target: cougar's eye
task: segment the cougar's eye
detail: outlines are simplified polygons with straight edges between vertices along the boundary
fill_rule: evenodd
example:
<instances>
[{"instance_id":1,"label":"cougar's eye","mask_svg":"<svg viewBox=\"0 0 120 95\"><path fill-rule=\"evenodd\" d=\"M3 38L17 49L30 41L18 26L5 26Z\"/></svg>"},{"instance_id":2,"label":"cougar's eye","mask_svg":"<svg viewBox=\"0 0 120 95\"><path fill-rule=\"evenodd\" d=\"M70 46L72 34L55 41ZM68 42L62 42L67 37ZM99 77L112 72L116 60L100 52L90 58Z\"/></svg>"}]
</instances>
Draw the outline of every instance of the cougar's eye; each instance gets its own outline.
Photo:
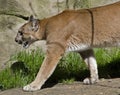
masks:
<instances>
[{"instance_id":1,"label":"cougar's eye","mask_svg":"<svg viewBox=\"0 0 120 95\"><path fill-rule=\"evenodd\" d=\"M21 35L22 35L24 34L20 31L17 32Z\"/></svg>"}]
</instances>

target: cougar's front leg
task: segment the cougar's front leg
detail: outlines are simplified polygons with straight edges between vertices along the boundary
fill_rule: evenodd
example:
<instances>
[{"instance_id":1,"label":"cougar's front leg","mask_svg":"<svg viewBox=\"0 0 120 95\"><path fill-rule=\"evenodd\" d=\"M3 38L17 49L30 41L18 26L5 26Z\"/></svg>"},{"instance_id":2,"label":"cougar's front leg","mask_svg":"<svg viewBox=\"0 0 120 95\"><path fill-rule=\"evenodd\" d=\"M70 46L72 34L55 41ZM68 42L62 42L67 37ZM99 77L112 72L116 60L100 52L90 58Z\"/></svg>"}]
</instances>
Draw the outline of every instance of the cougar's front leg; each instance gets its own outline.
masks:
<instances>
[{"instance_id":1,"label":"cougar's front leg","mask_svg":"<svg viewBox=\"0 0 120 95\"><path fill-rule=\"evenodd\" d=\"M98 72L96 59L95 59L93 50L91 49L85 51L79 52L81 56L87 65L90 71L90 78L83 79L85 80L83 82L86 84L93 84L97 82L98 80Z\"/></svg>"},{"instance_id":2,"label":"cougar's front leg","mask_svg":"<svg viewBox=\"0 0 120 95\"><path fill-rule=\"evenodd\" d=\"M53 45L49 45L48 48L45 59L44 60L38 73L34 81L26 86L22 88L24 89L22 90L29 91L35 91L41 89L41 87L50 76L53 72L57 65L57 64L62 56L64 52L64 50L60 47L54 44Z\"/></svg>"}]
</instances>

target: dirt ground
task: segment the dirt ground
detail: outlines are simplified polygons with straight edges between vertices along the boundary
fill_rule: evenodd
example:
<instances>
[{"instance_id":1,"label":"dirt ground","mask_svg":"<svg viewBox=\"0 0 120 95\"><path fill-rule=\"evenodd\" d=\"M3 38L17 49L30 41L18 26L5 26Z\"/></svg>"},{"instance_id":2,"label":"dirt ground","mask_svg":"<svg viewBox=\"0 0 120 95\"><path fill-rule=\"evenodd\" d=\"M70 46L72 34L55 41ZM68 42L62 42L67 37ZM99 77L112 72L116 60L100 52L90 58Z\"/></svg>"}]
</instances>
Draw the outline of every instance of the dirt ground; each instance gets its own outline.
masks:
<instances>
[{"instance_id":1,"label":"dirt ground","mask_svg":"<svg viewBox=\"0 0 120 95\"><path fill-rule=\"evenodd\" d=\"M52 87L48 87L38 91L32 92L25 92L21 89L23 88L17 88L4 91L2 91L1 90L0 95L120 95L120 78L116 78L114 79L101 79L99 82L99 83L92 85L83 85L83 83L79 82L75 82L71 84L57 84Z\"/></svg>"}]
</instances>

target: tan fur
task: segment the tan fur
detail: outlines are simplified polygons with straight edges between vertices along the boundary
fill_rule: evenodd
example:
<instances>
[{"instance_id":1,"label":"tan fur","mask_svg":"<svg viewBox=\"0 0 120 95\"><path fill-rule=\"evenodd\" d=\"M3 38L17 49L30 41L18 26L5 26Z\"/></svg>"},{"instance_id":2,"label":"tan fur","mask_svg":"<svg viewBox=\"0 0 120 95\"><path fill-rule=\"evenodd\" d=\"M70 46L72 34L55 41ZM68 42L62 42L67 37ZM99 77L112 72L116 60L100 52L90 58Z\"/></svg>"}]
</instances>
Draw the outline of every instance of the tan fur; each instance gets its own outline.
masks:
<instances>
[{"instance_id":1,"label":"tan fur","mask_svg":"<svg viewBox=\"0 0 120 95\"><path fill-rule=\"evenodd\" d=\"M25 24L20 28L18 33L15 39L16 41L17 42L21 44L27 41L29 42L29 45L35 41L40 40L46 40L47 44L47 49L46 56L40 70L37 75L35 80L30 84L24 87L23 89L27 91L32 91L40 89L41 87L44 83L49 77L52 73L57 65L58 62L62 56L65 52L66 51L78 51L90 69L91 77L86 79L84 82L88 84L97 82L98 80L98 74L96 62L93 52L92 48L96 47L100 47L119 46L120 44L120 2L117 3L101 7L89 9L75 10L67 10L55 16L53 16L49 18L41 20L34 20L32 17L30 22ZM92 12L93 18L93 23L92 21L92 17L90 12ZM32 24L37 26L33 27ZM20 32L22 32L22 35L20 35ZM26 39L24 41L24 38L28 38Z\"/></svg>"}]
</instances>

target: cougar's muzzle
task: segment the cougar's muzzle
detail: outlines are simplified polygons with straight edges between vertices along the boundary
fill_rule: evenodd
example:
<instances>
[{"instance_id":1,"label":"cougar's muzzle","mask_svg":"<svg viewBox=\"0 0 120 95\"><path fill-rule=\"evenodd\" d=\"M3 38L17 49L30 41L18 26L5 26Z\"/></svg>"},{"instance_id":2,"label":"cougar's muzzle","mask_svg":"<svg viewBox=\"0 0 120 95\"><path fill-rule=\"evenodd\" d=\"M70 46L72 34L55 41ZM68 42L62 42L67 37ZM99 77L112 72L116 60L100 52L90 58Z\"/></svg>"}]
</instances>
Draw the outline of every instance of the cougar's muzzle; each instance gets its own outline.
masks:
<instances>
[{"instance_id":1,"label":"cougar's muzzle","mask_svg":"<svg viewBox=\"0 0 120 95\"><path fill-rule=\"evenodd\" d=\"M17 43L22 45L24 48L28 48L29 46L32 42L30 39L30 38L26 40L27 39L23 39L22 35L20 35L19 32L15 38L15 42L17 42Z\"/></svg>"}]
</instances>

